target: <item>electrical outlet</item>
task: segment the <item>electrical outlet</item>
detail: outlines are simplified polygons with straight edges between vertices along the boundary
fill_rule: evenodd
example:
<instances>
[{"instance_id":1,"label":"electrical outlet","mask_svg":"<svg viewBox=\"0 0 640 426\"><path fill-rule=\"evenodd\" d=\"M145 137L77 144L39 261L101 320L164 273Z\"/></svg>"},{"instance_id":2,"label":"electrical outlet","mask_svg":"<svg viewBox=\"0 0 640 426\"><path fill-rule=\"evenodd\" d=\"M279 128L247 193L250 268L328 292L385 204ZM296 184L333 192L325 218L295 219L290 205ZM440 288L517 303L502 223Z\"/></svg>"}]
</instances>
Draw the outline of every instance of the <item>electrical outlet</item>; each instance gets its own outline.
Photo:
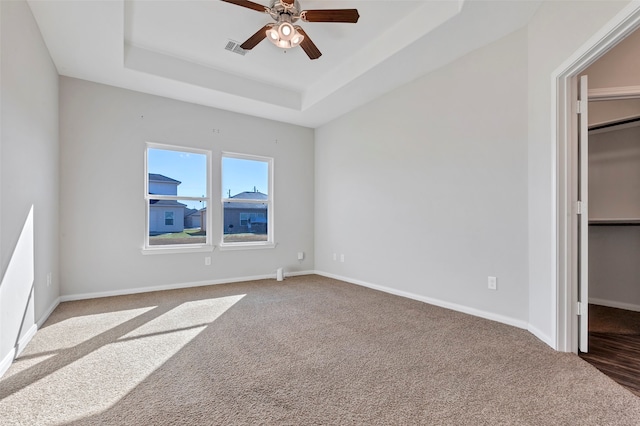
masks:
<instances>
[{"instance_id":1,"label":"electrical outlet","mask_svg":"<svg viewBox=\"0 0 640 426\"><path fill-rule=\"evenodd\" d=\"M345 262L345 256L346 255L342 254L340 256L340 262Z\"/></svg>"},{"instance_id":2,"label":"electrical outlet","mask_svg":"<svg viewBox=\"0 0 640 426\"><path fill-rule=\"evenodd\" d=\"M497 290L497 278L493 276L489 276L488 279L488 289L493 290Z\"/></svg>"},{"instance_id":3,"label":"electrical outlet","mask_svg":"<svg viewBox=\"0 0 640 426\"><path fill-rule=\"evenodd\" d=\"M300 260L304 260L304 251L303 253L302 251L297 253L297 259Z\"/></svg>"},{"instance_id":4,"label":"electrical outlet","mask_svg":"<svg viewBox=\"0 0 640 426\"><path fill-rule=\"evenodd\" d=\"M204 260L205 266L210 266L211 264L211 258L210 256L206 256Z\"/></svg>"}]
</instances>

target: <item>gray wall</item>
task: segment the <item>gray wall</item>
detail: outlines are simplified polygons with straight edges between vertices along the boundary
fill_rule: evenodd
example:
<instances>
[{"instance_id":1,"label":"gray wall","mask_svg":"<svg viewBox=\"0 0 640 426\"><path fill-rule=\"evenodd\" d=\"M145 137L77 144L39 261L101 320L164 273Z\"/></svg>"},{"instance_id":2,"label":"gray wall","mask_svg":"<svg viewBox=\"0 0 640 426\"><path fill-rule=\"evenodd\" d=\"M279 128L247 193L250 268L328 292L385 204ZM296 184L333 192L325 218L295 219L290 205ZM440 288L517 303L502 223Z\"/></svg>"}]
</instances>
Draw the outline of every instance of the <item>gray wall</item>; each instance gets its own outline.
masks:
<instances>
[{"instance_id":1,"label":"gray wall","mask_svg":"<svg viewBox=\"0 0 640 426\"><path fill-rule=\"evenodd\" d=\"M61 176L61 270L62 296L71 298L145 290L165 286L194 284L275 274L277 267L284 267L286 272L314 270L313 201L314 137L311 129L252 117L70 78L62 77L60 92ZM144 174L144 154L146 141L212 150L213 175L212 198L213 229L209 230L215 245L222 238L220 164L222 151L274 157L274 201L275 249L224 251L217 249L212 253L188 253L168 255L143 255L141 251L145 229ZM114 231L96 228L96 224L112 223ZM297 261L297 251L306 251L305 261ZM204 256L212 256L211 266L205 266ZM114 209L122 213L114 216Z\"/></svg>"},{"instance_id":2,"label":"gray wall","mask_svg":"<svg viewBox=\"0 0 640 426\"><path fill-rule=\"evenodd\" d=\"M524 327L528 322L527 270L527 31L520 30L378 99L316 130L316 269L322 272ZM487 276L498 277L498 291L487 290ZM338 253L338 261L333 261L333 253Z\"/></svg>"},{"instance_id":3,"label":"gray wall","mask_svg":"<svg viewBox=\"0 0 640 426\"><path fill-rule=\"evenodd\" d=\"M527 328L550 346L556 347L557 308L556 219L556 147L551 136L555 99L552 94L552 74L630 2L625 1L575 1L543 2L525 30L510 35L316 130L316 268L321 272L507 322ZM498 276L498 292L486 290L486 275ZM406 219L399 217L397 211L406 211ZM344 252L345 262L338 260Z\"/></svg>"},{"instance_id":4,"label":"gray wall","mask_svg":"<svg viewBox=\"0 0 640 426\"><path fill-rule=\"evenodd\" d=\"M1 89L0 184L0 311L0 376L12 360L18 343L26 341L36 329L36 323L48 314L57 301L59 294L58 263L58 209L59 155L58 128L58 76L28 5L22 1L1 1L0 6L1 67L0 72ZM51 272L51 284L47 285L47 276Z\"/></svg>"}]
</instances>

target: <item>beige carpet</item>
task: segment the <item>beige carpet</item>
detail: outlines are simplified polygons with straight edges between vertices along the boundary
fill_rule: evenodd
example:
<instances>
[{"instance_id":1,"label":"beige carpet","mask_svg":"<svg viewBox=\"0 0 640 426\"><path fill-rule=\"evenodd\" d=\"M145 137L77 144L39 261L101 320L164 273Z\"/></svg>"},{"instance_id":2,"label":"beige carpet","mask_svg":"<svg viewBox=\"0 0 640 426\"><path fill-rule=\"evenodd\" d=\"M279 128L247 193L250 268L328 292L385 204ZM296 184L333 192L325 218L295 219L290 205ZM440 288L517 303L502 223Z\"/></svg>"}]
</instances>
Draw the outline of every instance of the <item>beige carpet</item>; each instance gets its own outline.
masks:
<instances>
[{"instance_id":1,"label":"beige carpet","mask_svg":"<svg viewBox=\"0 0 640 426\"><path fill-rule=\"evenodd\" d=\"M319 424L442 425L640 425L640 399L574 355L554 352L527 331L318 276L304 276L279 281L269 280L65 303L61 304L0 382L0 425L25 425L199 425L256 424L299 425Z\"/></svg>"}]
</instances>

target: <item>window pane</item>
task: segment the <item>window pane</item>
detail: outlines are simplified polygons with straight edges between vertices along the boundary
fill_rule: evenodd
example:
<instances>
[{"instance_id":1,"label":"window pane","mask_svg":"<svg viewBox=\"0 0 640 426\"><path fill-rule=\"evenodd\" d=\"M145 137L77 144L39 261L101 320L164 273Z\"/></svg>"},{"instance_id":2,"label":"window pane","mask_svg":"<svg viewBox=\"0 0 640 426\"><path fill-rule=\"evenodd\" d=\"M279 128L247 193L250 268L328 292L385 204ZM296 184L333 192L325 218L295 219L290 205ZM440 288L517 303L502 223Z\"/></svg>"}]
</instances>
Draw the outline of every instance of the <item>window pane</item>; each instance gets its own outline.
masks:
<instances>
[{"instance_id":1,"label":"window pane","mask_svg":"<svg viewBox=\"0 0 640 426\"><path fill-rule=\"evenodd\" d=\"M188 152L149 148L148 151L149 194L154 194L195 197L205 197L207 193L206 190L206 179L207 157L205 154L200 154Z\"/></svg>"},{"instance_id":2,"label":"window pane","mask_svg":"<svg viewBox=\"0 0 640 426\"><path fill-rule=\"evenodd\" d=\"M202 201L180 200L157 200L151 199L149 202L149 246L165 245L206 244L206 203Z\"/></svg>"},{"instance_id":3,"label":"window pane","mask_svg":"<svg viewBox=\"0 0 640 426\"><path fill-rule=\"evenodd\" d=\"M223 242L227 243L250 242L263 242L268 241L268 207L267 203L253 203L231 202L224 202L224 227Z\"/></svg>"},{"instance_id":4,"label":"window pane","mask_svg":"<svg viewBox=\"0 0 640 426\"><path fill-rule=\"evenodd\" d=\"M245 199L266 200L268 193L268 161L263 161L223 157L222 162L222 193L224 198L234 198Z\"/></svg>"},{"instance_id":5,"label":"window pane","mask_svg":"<svg viewBox=\"0 0 640 426\"><path fill-rule=\"evenodd\" d=\"M168 226L173 226L174 215L174 211L165 211L165 225Z\"/></svg>"}]
</instances>

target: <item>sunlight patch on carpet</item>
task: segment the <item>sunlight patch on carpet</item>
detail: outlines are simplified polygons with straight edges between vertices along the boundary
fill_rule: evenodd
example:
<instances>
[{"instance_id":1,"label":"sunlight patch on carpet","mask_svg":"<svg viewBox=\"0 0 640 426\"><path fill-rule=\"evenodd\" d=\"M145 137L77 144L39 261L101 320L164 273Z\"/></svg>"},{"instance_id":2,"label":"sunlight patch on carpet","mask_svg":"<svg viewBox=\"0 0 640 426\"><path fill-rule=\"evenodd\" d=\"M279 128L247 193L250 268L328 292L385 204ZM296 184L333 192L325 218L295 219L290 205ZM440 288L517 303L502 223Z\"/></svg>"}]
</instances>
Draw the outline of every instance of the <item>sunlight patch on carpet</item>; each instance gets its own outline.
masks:
<instances>
[{"instance_id":1,"label":"sunlight patch on carpet","mask_svg":"<svg viewBox=\"0 0 640 426\"><path fill-rule=\"evenodd\" d=\"M18 424L58 424L84 418L106 410L115 404L179 351L211 323L246 295L237 295L226 297L185 302L110 343L99 347L76 361L57 370L36 382L0 401L0 411ZM7 407L38 406L38 410L2 410ZM86 328L86 324L79 323L78 327ZM84 333L84 337L76 340L81 342L88 334ZM64 393L57 392L62 388L66 389Z\"/></svg>"},{"instance_id":2,"label":"sunlight patch on carpet","mask_svg":"<svg viewBox=\"0 0 640 426\"><path fill-rule=\"evenodd\" d=\"M156 308L156 306L149 306L149 307L88 315L78 316L72 317L46 327L37 332L50 338L40 339L49 342L49 347L39 347L38 352L53 351L74 347L139 316L151 310ZM74 330L71 335L68 330Z\"/></svg>"}]
</instances>

